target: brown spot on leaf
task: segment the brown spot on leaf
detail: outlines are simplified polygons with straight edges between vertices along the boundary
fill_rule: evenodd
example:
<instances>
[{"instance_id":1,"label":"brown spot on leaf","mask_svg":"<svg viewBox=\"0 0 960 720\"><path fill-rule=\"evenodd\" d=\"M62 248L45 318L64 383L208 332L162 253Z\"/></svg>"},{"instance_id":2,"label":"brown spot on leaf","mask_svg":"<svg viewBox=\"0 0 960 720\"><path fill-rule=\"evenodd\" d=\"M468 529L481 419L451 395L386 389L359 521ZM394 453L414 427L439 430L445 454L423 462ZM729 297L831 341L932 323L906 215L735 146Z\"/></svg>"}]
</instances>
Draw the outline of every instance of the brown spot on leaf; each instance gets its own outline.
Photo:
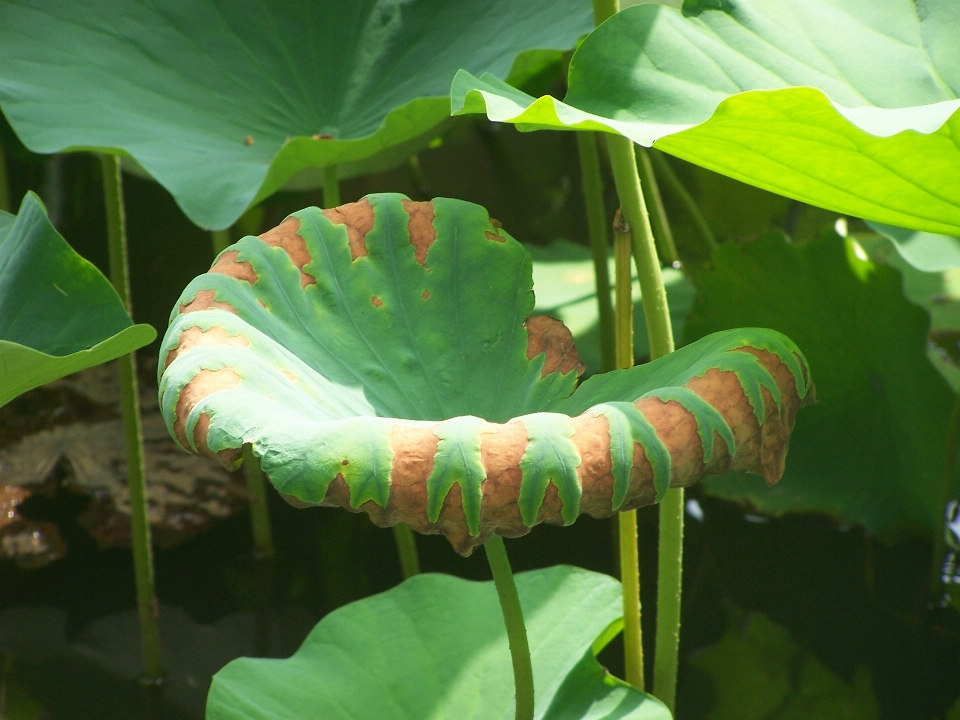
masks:
<instances>
[{"instance_id":1,"label":"brown spot on leaf","mask_svg":"<svg viewBox=\"0 0 960 720\"><path fill-rule=\"evenodd\" d=\"M506 238L498 233L502 227L502 223L493 218L488 218L489 223L493 228L493 232L487 230L484 234L485 238L502 243L506 242Z\"/></svg>"},{"instance_id":2,"label":"brown spot on leaf","mask_svg":"<svg viewBox=\"0 0 960 720\"><path fill-rule=\"evenodd\" d=\"M228 303L215 300L215 290L199 290L195 295L193 300L188 303L181 304L179 310L180 314L203 310L220 309L236 314L236 309Z\"/></svg>"},{"instance_id":3,"label":"brown spot on leaf","mask_svg":"<svg viewBox=\"0 0 960 720\"><path fill-rule=\"evenodd\" d=\"M435 216L433 202L417 202L404 199L401 203L409 216L408 227L409 241L414 248L417 262L424 267L427 267L427 256L429 249L436 239L436 231L433 224Z\"/></svg>"},{"instance_id":4,"label":"brown spot on leaf","mask_svg":"<svg viewBox=\"0 0 960 720\"><path fill-rule=\"evenodd\" d=\"M317 134L310 136L315 140L329 140L334 138L331 134L327 134Z\"/></svg>"},{"instance_id":5,"label":"brown spot on leaf","mask_svg":"<svg viewBox=\"0 0 960 720\"><path fill-rule=\"evenodd\" d=\"M323 215L336 225L345 225L346 227L352 260L355 260L368 254L365 244L365 237L373 228L375 219L373 207L365 197L358 202L342 205L336 208L323 210Z\"/></svg>"},{"instance_id":6,"label":"brown spot on leaf","mask_svg":"<svg viewBox=\"0 0 960 720\"><path fill-rule=\"evenodd\" d=\"M168 367L180 354L192 348L199 346L229 345L236 347L249 347L249 341L247 337L241 334L230 335L223 327L213 326L206 330L193 326L181 332L177 347L168 351L164 366Z\"/></svg>"},{"instance_id":7,"label":"brown spot on leaf","mask_svg":"<svg viewBox=\"0 0 960 720\"><path fill-rule=\"evenodd\" d=\"M298 382L298 376L292 372L286 370L282 370L281 373L282 375L292 382Z\"/></svg>"},{"instance_id":8,"label":"brown spot on leaf","mask_svg":"<svg viewBox=\"0 0 960 720\"><path fill-rule=\"evenodd\" d=\"M483 483L483 506L481 539L495 532L508 537L517 537L530 531L523 524L518 504L521 474L519 465L528 444L528 433L522 421L518 420L506 424L491 426L491 431L481 434L481 463L486 473L486 479Z\"/></svg>"},{"instance_id":9,"label":"brown spot on leaf","mask_svg":"<svg viewBox=\"0 0 960 720\"><path fill-rule=\"evenodd\" d=\"M423 300L424 299L429 299L430 295L429 291L425 289L421 296Z\"/></svg>"},{"instance_id":10,"label":"brown spot on leaf","mask_svg":"<svg viewBox=\"0 0 960 720\"><path fill-rule=\"evenodd\" d=\"M305 288L309 285L316 284L316 278L304 272L304 267L312 261L305 242L299 233L301 226L300 220L293 216L289 216L280 225L260 235L259 238L267 245L281 248L289 257L300 272L301 280L301 287Z\"/></svg>"},{"instance_id":11,"label":"brown spot on leaf","mask_svg":"<svg viewBox=\"0 0 960 720\"><path fill-rule=\"evenodd\" d=\"M186 432L186 422L190 413L197 403L209 395L215 392L236 387L240 381L240 377L234 369L229 367L225 367L217 370L201 370L184 386L179 395L175 411L174 432L182 447L190 448ZM206 449L206 433L199 440L195 432L194 438L199 448Z\"/></svg>"},{"instance_id":12,"label":"brown spot on leaf","mask_svg":"<svg viewBox=\"0 0 960 720\"><path fill-rule=\"evenodd\" d=\"M372 296L371 301L374 307L378 308L383 306L383 301L379 299L379 297L375 296Z\"/></svg>"},{"instance_id":13,"label":"brown spot on leaf","mask_svg":"<svg viewBox=\"0 0 960 720\"><path fill-rule=\"evenodd\" d=\"M256 282L258 277L250 263L245 261L238 261L239 251L226 251L220 255L212 267L209 272L213 273L226 275L252 284Z\"/></svg>"},{"instance_id":14,"label":"brown spot on leaf","mask_svg":"<svg viewBox=\"0 0 960 720\"><path fill-rule=\"evenodd\" d=\"M249 135L245 137L244 142L245 146L250 146L254 145L255 141L253 136Z\"/></svg>"},{"instance_id":15,"label":"brown spot on leaf","mask_svg":"<svg viewBox=\"0 0 960 720\"><path fill-rule=\"evenodd\" d=\"M541 377L545 377L550 373L558 371L563 375L575 370L579 376L587 367L580 361L572 334L568 328L559 320L545 316L534 316L525 322L528 338L526 357L530 360L541 354L546 355Z\"/></svg>"}]
</instances>

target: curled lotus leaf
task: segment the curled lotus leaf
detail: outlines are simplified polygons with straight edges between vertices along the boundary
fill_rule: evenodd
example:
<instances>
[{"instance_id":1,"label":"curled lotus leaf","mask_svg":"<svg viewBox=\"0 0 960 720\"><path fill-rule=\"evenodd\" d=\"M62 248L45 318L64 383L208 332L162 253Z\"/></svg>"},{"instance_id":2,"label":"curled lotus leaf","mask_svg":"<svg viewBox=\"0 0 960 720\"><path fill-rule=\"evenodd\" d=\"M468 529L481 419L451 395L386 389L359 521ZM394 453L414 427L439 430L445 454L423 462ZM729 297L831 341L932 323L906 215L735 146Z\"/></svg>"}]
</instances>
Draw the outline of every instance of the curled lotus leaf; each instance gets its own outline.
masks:
<instances>
[{"instance_id":1,"label":"curled lotus leaf","mask_svg":"<svg viewBox=\"0 0 960 720\"><path fill-rule=\"evenodd\" d=\"M209 272L190 282L176 305L160 353L160 405L170 432L184 448L235 467L248 444L277 490L294 505L331 505L368 513L377 525L405 522L421 533L442 533L464 555L495 533L509 537L525 534L537 523L570 524L583 512L598 518L658 501L669 486L689 486L704 474L734 469L762 474L770 484L780 479L796 410L815 396L804 356L787 337L766 329L739 329L716 333L655 362L578 381L581 366L570 332L556 319L530 316L534 308L530 254L479 206L449 198L417 203L397 194L381 194L333 209L306 208L259 237L246 237L220 254Z\"/></svg>"}]
</instances>

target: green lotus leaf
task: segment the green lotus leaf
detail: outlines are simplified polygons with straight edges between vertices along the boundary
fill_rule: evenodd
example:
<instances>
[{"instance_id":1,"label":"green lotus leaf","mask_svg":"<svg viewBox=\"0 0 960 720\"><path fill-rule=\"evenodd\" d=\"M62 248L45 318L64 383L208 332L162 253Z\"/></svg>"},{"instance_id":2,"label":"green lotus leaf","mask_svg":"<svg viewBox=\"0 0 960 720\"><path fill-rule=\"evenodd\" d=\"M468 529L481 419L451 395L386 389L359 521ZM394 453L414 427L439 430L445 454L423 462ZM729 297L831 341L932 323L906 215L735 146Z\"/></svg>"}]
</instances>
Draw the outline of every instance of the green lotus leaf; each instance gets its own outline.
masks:
<instances>
[{"instance_id":1,"label":"green lotus leaf","mask_svg":"<svg viewBox=\"0 0 960 720\"><path fill-rule=\"evenodd\" d=\"M391 590L338 609L320 621L294 656L285 660L243 658L233 661L215 675L208 699L207 716L210 720L239 720L243 718L324 718L328 720L455 718L463 720L514 717L514 678L502 616L493 582L473 582L438 573L415 576ZM595 655L618 634L621 625L622 601L619 582L610 577L566 565L517 574L516 580L532 650L537 719L572 718L596 720L669 720L671 714L660 702L610 675L597 661ZM456 626L456 633L442 631Z\"/></svg>"},{"instance_id":2,"label":"green lotus leaf","mask_svg":"<svg viewBox=\"0 0 960 720\"><path fill-rule=\"evenodd\" d=\"M960 238L894 227L880 223L868 222L867 224L876 232L889 240L903 259L917 269L926 272L940 272L954 268L960 268Z\"/></svg>"},{"instance_id":3,"label":"green lotus leaf","mask_svg":"<svg viewBox=\"0 0 960 720\"><path fill-rule=\"evenodd\" d=\"M130 155L173 195L188 217L203 228L220 229L230 226L251 204L271 194L304 168L361 162L397 146L429 139L449 113L448 86L458 67L505 78L519 52L533 48L568 49L592 27L591 6L584 0L556 0L469 2L461 0L330 0L321 3L303 0L218 2L214 0L86 0L68 3L26 0L0 4L0 106L25 146L38 153L99 148Z\"/></svg>"},{"instance_id":4,"label":"green lotus leaf","mask_svg":"<svg viewBox=\"0 0 960 720\"><path fill-rule=\"evenodd\" d=\"M607 20L583 42L570 63L568 95L562 102L548 96L533 98L488 75L477 77L465 70L457 74L451 89L453 113L485 112L491 120L520 124L521 129L583 129L617 133L742 181L806 202L850 215L929 232L960 236L960 98L960 60L956 40L958 13L954 0L826 0L814 3L803 0L688 0L683 7L687 18L671 8L646 4L629 8Z\"/></svg>"},{"instance_id":5,"label":"green lotus leaf","mask_svg":"<svg viewBox=\"0 0 960 720\"><path fill-rule=\"evenodd\" d=\"M493 534L519 536L538 523L570 524L583 512L599 517L657 501L670 485L690 485L704 473L732 469L761 473L771 484L780 477L796 409L814 397L804 358L790 340L770 330L742 329L716 334L651 364L594 377L575 388L580 364L570 331L554 318L530 315L534 308L530 254L478 205L445 198L415 203L397 194L382 194L333 209L307 208L260 237L246 237L220 254L210 272L190 282L174 309L160 353L160 404L169 429L183 447L233 466L248 443L275 487L293 503L334 505L367 512L378 525L405 522L422 533L442 533L465 555Z\"/></svg>"},{"instance_id":6,"label":"green lotus leaf","mask_svg":"<svg viewBox=\"0 0 960 720\"><path fill-rule=\"evenodd\" d=\"M26 391L69 374L113 359L152 342L157 334L150 325L134 325L108 280L90 263L78 255L57 232L49 220L40 199L30 192L24 199L17 215L0 212L0 407Z\"/></svg>"},{"instance_id":7,"label":"green lotus leaf","mask_svg":"<svg viewBox=\"0 0 960 720\"><path fill-rule=\"evenodd\" d=\"M857 522L885 539L916 532L930 535L942 528L943 456L954 393L926 357L930 315L904 297L903 278L894 268L871 262L857 242L831 234L801 243L788 243L780 232L772 232L753 242L724 244L714 254L713 266L697 274L698 298L686 325L686 338L695 338L743 324L762 324L783 332L800 342L816 371L819 404L799 415L794 433L791 460L782 481L771 491L744 474L706 479L705 491L728 499L747 500L761 511L776 515L799 511L828 513L844 522Z\"/></svg>"}]
</instances>

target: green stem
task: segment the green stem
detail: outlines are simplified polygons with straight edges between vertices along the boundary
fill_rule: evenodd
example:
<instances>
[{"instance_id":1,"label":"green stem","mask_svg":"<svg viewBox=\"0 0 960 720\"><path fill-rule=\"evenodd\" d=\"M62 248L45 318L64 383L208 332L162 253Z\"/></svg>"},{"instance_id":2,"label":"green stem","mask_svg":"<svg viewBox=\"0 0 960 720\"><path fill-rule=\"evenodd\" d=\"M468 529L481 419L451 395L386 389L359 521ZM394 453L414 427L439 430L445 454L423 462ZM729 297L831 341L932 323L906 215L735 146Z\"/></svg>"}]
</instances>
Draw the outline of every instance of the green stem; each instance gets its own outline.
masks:
<instances>
[{"instance_id":1,"label":"green stem","mask_svg":"<svg viewBox=\"0 0 960 720\"><path fill-rule=\"evenodd\" d=\"M161 652L158 626L159 605L156 598L150 529L148 525L142 433L137 383L135 354L131 353L118 359L121 389L122 415L127 455L128 482L130 494L132 545L145 677L148 682L158 682L162 679ZM109 248L111 282L128 312L132 311L129 284L129 272L125 220L119 160L115 155L100 155L103 177Z\"/></svg>"},{"instance_id":2,"label":"green stem","mask_svg":"<svg viewBox=\"0 0 960 720\"><path fill-rule=\"evenodd\" d=\"M610 136L608 140L612 168L625 219L632 233L634 258L637 266L652 360L673 352L674 347L671 324L665 288L636 164L636 157L630 140L620 136ZM679 612L682 574L683 498L682 489L672 489L667 492L660 509L657 624L654 684L654 693L672 711L674 707L679 640Z\"/></svg>"},{"instance_id":3,"label":"green stem","mask_svg":"<svg viewBox=\"0 0 960 720\"><path fill-rule=\"evenodd\" d=\"M2 145L0 145L0 211L13 212L9 188L7 163L5 153Z\"/></svg>"},{"instance_id":4,"label":"green stem","mask_svg":"<svg viewBox=\"0 0 960 720\"><path fill-rule=\"evenodd\" d=\"M340 189L337 164L324 166L323 184L324 196L324 204L326 208L331 208L338 207L341 203Z\"/></svg>"},{"instance_id":5,"label":"green stem","mask_svg":"<svg viewBox=\"0 0 960 720\"><path fill-rule=\"evenodd\" d=\"M586 209L589 233L594 264L599 317L601 364L601 371L606 372L615 368L615 340L613 308L610 296L610 283L608 265L608 247L607 224L604 205L604 193L596 135L588 132L578 132L577 137L582 179L582 187Z\"/></svg>"},{"instance_id":6,"label":"green stem","mask_svg":"<svg viewBox=\"0 0 960 720\"><path fill-rule=\"evenodd\" d=\"M272 536L266 481L259 462L249 445L245 445L243 449L243 472L248 492L254 543L254 550L255 558L259 560L265 560L273 558L275 551Z\"/></svg>"},{"instance_id":7,"label":"green stem","mask_svg":"<svg viewBox=\"0 0 960 720\"><path fill-rule=\"evenodd\" d=\"M674 265L679 259L671 227L668 221L660 192L648 153L642 147L636 146L636 153L639 160L638 168L642 186L653 210L652 218L655 229L654 235L657 240L660 254L668 264Z\"/></svg>"},{"instance_id":8,"label":"green stem","mask_svg":"<svg viewBox=\"0 0 960 720\"><path fill-rule=\"evenodd\" d=\"M675 195L688 211L710 254L717 246L717 241L711 229L703 216L697 203L683 184L660 150L653 148L650 152L654 166Z\"/></svg>"},{"instance_id":9,"label":"green stem","mask_svg":"<svg viewBox=\"0 0 960 720\"><path fill-rule=\"evenodd\" d=\"M620 574L622 585L624 632L625 680L639 690L644 690L644 675L641 618L639 561L636 509L619 513L618 522ZM632 248L631 237L619 210L614 221L616 364L617 369L631 368L634 363L632 283L631 270L631 258Z\"/></svg>"},{"instance_id":10,"label":"green stem","mask_svg":"<svg viewBox=\"0 0 960 720\"><path fill-rule=\"evenodd\" d=\"M499 535L494 535L483 545L492 572L504 619L514 672L516 695L516 720L531 720L534 716L534 689L532 665L528 640L518 593L503 540Z\"/></svg>"},{"instance_id":11,"label":"green stem","mask_svg":"<svg viewBox=\"0 0 960 720\"><path fill-rule=\"evenodd\" d=\"M411 528L407 525L403 523L399 523L393 526L393 530L399 556L403 576L404 580L420 573L420 566L415 537Z\"/></svg>"},{"instance_id":12,"label":"green stem","mask_svg":"<svg viewBox=\"0 0 960 720\"><path fill-rule=\"evenodd\" d=\"M211 239L214 258L215 258L231 244L230 229L225 229L223 230L216 230L211 232Z\"/></svg>"}]
</instances>

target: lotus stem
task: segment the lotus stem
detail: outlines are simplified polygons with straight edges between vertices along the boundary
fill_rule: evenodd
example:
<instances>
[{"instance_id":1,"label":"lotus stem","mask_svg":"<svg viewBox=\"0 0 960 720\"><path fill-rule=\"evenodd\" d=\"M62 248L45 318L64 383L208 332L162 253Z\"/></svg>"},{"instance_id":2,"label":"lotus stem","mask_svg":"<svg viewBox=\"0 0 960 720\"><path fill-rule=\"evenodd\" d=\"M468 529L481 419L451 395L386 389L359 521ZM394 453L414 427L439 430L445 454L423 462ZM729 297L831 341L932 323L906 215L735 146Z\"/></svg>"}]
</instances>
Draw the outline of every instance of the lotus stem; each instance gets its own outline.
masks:
<instances>
[{"instance_id":1,"label":"lotus stem","mask_svg":"<svg viewBox=\"0 0 960 720\"><path fill-rule=\"evenodd\" d=\"M660 254L667 263L674 265L679 262L679 258L671 227L668 221L660 192L648 153L644 148L636 145L636 153L638 160L638 167L642 186L653 210L652 217L657 242Z\"/></svg>"},{"instance_id":2,"label":"lotus stem","mask_svg":"<svg viewBox=\"0 0 960 720\"><path fill-rule=\"evenodd\" d=\"M243 471L249 498L254 544L254 555L256 560L268 560L274 557L275 551L272 536L266 481L258 460L254 455L250 446L246 445L243 451Z\"/></svg>"},{"instance_id":3,"label":"lotus stem","mask_svg":"<svg viewBox=\"0 0 960 720\"><path fill-rule=\"evenodd\" d=\"M518 593L503 539L499 535L494 535L483 545L492 572L504 619L514 672L516 695L516 720L531 720L534 716L534 688L532 664L528 640Z\"/></svg>"},{"instance_id":4,"label":"lotus stem","mask_svg":"<svg viewBox=\"0 0 960 720\"><path fill-rule=\"evenodd\" d=\"M12 212L12 208L8 178L8 172L5 152L1 143L0 145L0 211Z\"/></svg>"},{"instance_id":5,"label":"lotus stem","mask_svg":"<svg viewBox=\"0 0 960 720\"><path fill-rule=\"evenodd\" d=\"M688 211L709 253L716 249L717 241L711 229L705 219L698 205L668 162L661 151L651 148L650 155L656 170L662 177L675 195Z\"/></svg>"},{"instance_id":6,"label":"lotus stem","mask_svg":"<svg viewBox=\"0 0 960 720\"><path fill-rule=\"evenodd\" d=\"M611 135L608 139L612 169L624 217L631 230L634 257L637 267L652 360L673 352L674 347L670 315L660 264L643 195L632 142L624 137ZM683 489L669 489L661 503L659 548L657 626L654 683L654 693L673 712L679 643L679 613L682 573Z\"/></svg>"},{"instance_id":7,"label":"lotus stem","mask_svg":"<svg viewBox=\"0 0 960 720\"><path fill-rule=\"evenodd\" d=\"M152 685L162 681L161 651L158 624L159 607L156 596L150 529L147 514L144 456L137 381L135 353L118 358L121 392L121 407L127 455L128 483L130 494L132 545L145 680ZM102 154L100 157L103 177L108 237L111 281L128 312L132 314L125 219L119 159L114 155Z\"/></svg>"},{"instance_id":8,"label":"lotus stem","mask_svg":"<svg viewBox=\"0 0 960 720\"><path fill-rule=\"evenodd\" d=\"M402 574L405 580L420 573L420 566L415 537L411 528L407 525L403 523L399 523L393 526L393 530L401 566Z\"/></svg>"},{"instance_id":9,"label":"lotus stem","mask_svg":"<svg viewBox=\"0 0 960 720\"><path fill-rule=\"evenodd\" d=\"M610 283L608 265L608 246L607 225L604 204L604 193L596 135L588 132L576 132L582 180L582 185L587 217L589 234L594 264L599 320L601 371L606 372L615 368L615 340L613 308L610 296Z\"/></svg>"},{"instance_id":10,"label":"lotus stem","mask_svg":"<svg viewBox=\"0 0 960 720\"><path fill-rule=\"evenodd\" d=\"M641 617L639 559L636 509L618 513L619 557L623 599L625 674L626 680L640 690L644 689L644 672ZM628 228L618 210L614 223L614 234L616 317L616 364L618 369L631 368L634 363L632 284L631 269L632 242Z\"/></svg>"},{"instance_id":11,"label":"lotus stem","mask_svg":"<svg viewBox=\"0 0 960 720\"><path fill-rule=\"evenodd\" d=\"M326 208L332 208L340 206L341 202L341 198L338 173L338 166L335 164L324 166L323 173L323 182L324 204Z\"/></svg>"}]
</instances>

